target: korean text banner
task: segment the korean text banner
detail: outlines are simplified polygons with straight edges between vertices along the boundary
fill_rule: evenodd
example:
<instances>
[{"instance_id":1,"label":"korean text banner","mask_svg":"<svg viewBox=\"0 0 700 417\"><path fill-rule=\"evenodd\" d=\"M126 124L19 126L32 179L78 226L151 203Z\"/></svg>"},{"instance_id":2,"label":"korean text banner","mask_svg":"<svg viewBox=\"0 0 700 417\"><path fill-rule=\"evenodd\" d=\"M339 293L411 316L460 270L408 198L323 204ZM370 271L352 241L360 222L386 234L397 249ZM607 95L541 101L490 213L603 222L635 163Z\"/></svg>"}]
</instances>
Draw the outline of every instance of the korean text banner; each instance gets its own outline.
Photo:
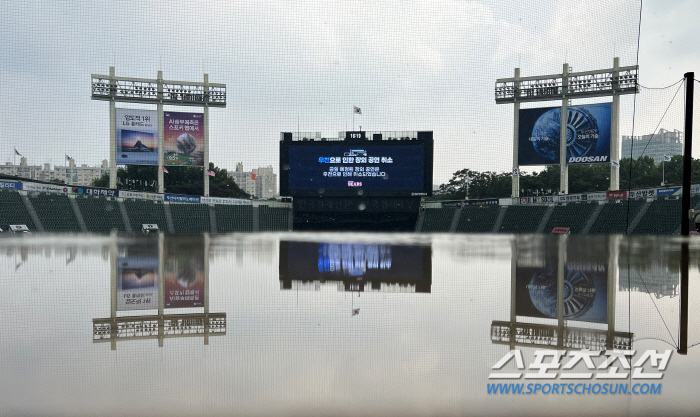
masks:
<instances>
[{"instance_id":1,"label":"korean text banner","mask_svg":"<svg viewBox=\"0 0 700 417\"><path fill-rule=\"evenodd\" d=\"M204 117L203 113L194 113L164 112L164 165L187 166L204 166Z\"/></svg>"},{"instance_id":2,"label":"korean text banner","mask_svg":"<svg viewBox=\"0 0 700 417\"><path fill-rule=\"evenodd\" d=\"M203 250L204 244L202 235L184 236L171 236L164 236L164 308L173 308L202 307L204 303L205 255Z\"/></svg>"},{"instance_id":3,"label":"korean text banner","mask_svg":"<svg viewBox=\"0 0 700 417\"><path fill-rule=\"evenodd\" d=\"M568 106L567 111L567 164L610 163L611 109L611 102L576 106ZM522 109L519 114L518 165L550 165L559 164L559 154L561 115L561 107L551 107L547 108Z\"/></svg>"},{"instance_id":4,"label":"korean text banner","mask_svg":"<svg viewBox=\"0 0 700 417\"><path fill-rule=\"evenodd\" d=\"M128 109L118 108L116 111L116 138L117 164L152 165L158 165L158 122L157 111L151 110Z\"/></svg>"}]
</instances>

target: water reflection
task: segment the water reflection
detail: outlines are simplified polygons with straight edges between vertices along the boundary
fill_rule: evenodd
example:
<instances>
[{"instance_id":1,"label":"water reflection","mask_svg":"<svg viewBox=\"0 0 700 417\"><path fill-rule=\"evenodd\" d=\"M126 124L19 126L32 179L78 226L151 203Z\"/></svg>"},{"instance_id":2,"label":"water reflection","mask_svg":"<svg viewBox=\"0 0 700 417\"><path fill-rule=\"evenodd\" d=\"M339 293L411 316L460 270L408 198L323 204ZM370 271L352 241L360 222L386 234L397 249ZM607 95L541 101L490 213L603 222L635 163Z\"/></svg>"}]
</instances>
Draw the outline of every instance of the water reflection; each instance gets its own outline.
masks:
<instances>
[{"instance_id":1,"label":"water reflection","mask_svg":"<svg viewBox=\"0 0 700 417\"><path fill-rule=\"evenodd\" d=\"M429 293L431 289L432 273L432 254L430 246L385 243L317 242L282 240L279 246L279 256L280 286L282 290L303 289L319 290L324 285L337 285L338 291L353 291L362 292L369 291Z\"/></svg>"},{"instance_id":2,"label":"water reflection","mask_svg":"<svg viewBox=\"0 0 700 417\"><path fill-rule=\"evenodd\" d=\"M91 414L101 404L114 405L114 415L234 414L367 415L484 415L521 413L525 409L548 415L562 415L573 409L598 414L658 414L658 404L690 414L700 407L693 383L700 369L697 353L691 348L687 357L674 354L665 375L663 396L628 399L597 397L593 406L590 395L543 402L541 396L498 398L486 394L485 385L494 365L512 349L521 349L526 360L538 349L559 350L663 349L679 348L680 240L672 238L510 236L289 234L186 235L151 235L139 238L30 236L0 240L0 291L10 295L0 309L6 317L22 319L0 321L0 371L5 377L0 402L21 415L52 414L57 402L71 403L75 414ZM700 342L697 308L691 309L690 345ZM691 278L697 279L699 243L690 242ZM182 396L182 386L197 387L196 395ZM698 306L697 287L691 286L691 302Z\"/></svg>"},{"instance_id":3,"label":"water reflection","mask_svg":"<svg viewBox=\"0 0 700 417\"><path fill-rule=\"evenodd\" d=\"M554 237L516 237L513 241L512 271L510 297L510 321L493 321L491 331L491 343L506 344L513 349L519 346L532 346L556 349L631 350L633 335L628 332L618 332L615 328L615 288L620 236L613 236L596 240L593 246L590 240L571 239L567 234ZM585 328L575 323L596 323L605 325L600 328ZM539 323L523 322L518 319L539 319Z\"/></svg>"},{"instance_id":4,"label":"water reflection","mask_svg":"<svg viewBox=\"0 0 700 417\"><path fill-rule=\"evenodd\" d=\"M209 336L222 336L226 334L226 313L209 313L208 278L209 235L184 236L159 234L132 241L111 241L112 256L110 265L111 277L110 318L93 318L93 342L111 342L111 350L116 350L117 341L139 339L158 339L158 346L162 347L166 338L202 336L205 345L209 345ZM123 312L131 312L139 310L158 310L152 314L136 315L117 315ZM197 310L201 307L204 312L190 312L186 314L165 314L166 308L170 313L182 309Z\"/></svg>"}]
</instances>

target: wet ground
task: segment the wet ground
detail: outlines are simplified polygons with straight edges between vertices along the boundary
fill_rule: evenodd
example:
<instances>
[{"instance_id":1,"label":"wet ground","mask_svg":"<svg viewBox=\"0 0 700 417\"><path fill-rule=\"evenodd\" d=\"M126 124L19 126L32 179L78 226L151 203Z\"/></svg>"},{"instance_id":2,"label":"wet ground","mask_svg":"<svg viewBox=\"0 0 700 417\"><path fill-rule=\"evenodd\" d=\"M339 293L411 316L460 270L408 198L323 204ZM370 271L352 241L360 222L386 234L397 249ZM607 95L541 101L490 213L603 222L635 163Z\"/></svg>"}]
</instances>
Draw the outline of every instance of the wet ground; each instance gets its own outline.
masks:
<instances>
[{"instance_id":1,"label":"wet ground","mask_svg":"<svg viewBox=\"0 0 700 417\"><path fill-rule=\"evenodd\" d=\"M688 330L683 328L680 279L681 237L627 238L622 236L462 235L287 233L283 234L177 235L122 237L35 235L0 239L0 336L0 414L7 415L494 415L695 415L699 409L700 336L700 241L690 241ZM688 355L677 353L686 334ZM612 352L627 352L608 365Z\"/></svg>"}]
</instances>

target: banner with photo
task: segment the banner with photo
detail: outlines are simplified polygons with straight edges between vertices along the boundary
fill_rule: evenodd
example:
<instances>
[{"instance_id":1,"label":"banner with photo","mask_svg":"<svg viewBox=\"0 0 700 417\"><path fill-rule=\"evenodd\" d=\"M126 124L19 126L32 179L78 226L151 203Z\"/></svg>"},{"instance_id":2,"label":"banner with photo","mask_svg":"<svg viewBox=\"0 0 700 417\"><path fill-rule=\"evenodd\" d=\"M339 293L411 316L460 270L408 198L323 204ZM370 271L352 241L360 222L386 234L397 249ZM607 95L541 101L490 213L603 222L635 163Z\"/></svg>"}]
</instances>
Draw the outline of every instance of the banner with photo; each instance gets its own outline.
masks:
<instances>
[{"instance_id":1,"label":"banner with photo","mask_svg":"<svg viewBox=\"0 0 700 417\"><path fill-rule=\"evenodd\" d=\"M611 103L601 103L567 107L567 149L566 164L572 164L610 163L611 107ZM560 163L560 147L561 107L543 108L521 109L519 113L518 164L522 166L535 165L555 165Z\"/></svg>"},{"instance_id":2,"label":"banner with photo","mask_svg":"<svg viewBox=\"0 0 700 417\"><path fill-rule=\"evenodd\" d=\"M204 307L204 302L205 257L203 235L164 235L164 308Z\"/></svg>"},{"instance_id":3,"label":"banner with photo","mask_svg":"<svg viewBox=\"0 0 700 417\"><path fill-rule=\"evenodd\" d=\"M117 164L150 165L158 165L158 114L156 110L151 110L116 108L116 136Z\"/></svg>"},{"instance_id":4,"label":"banner with photo","mask_svg":"<svg viewBox=\"0 0 700 417\"><path fill-rule=\"evenodd\" d=\"M121 257L117 259L117 311L124 311L154 309L158 309L158 257L133 254L136 256Z\"/></svg>"},{"instance_id":5,"label":"banner with photo","mask_svg":"<svg viewBox=\"0 0 700 417\"><path fill-rule=\"evenodd\" d=\"M204 113L164 112L164 165L171 166L204 166Z\"/></svg>"}]
</instances>

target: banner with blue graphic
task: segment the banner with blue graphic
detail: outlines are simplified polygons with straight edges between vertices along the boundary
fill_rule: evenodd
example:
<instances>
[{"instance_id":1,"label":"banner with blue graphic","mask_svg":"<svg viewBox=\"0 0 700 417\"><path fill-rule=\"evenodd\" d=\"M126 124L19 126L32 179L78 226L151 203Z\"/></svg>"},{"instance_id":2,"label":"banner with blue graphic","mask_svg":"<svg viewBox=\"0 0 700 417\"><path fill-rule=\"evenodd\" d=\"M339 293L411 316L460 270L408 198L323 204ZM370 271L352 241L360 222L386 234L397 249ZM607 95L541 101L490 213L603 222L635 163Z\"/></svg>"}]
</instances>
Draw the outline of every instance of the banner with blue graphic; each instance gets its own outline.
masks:
<instances>
[{"instance_id":1,"label":"banner with blue graphic","mask_svg":"<svg viewBox=\"0 0 700 417\"><path fill-rule=\"evenodd\" d=\"M602 103L576 106L568 106L567 111L567 164L581 164L610 163L611 109L611 103ZM533 165L554 165L559 164L560 154L559 149L560 143L561 107L522 109L519 114L518 159L518 164L522 166Z\"/></svg>"}]
</instances>

